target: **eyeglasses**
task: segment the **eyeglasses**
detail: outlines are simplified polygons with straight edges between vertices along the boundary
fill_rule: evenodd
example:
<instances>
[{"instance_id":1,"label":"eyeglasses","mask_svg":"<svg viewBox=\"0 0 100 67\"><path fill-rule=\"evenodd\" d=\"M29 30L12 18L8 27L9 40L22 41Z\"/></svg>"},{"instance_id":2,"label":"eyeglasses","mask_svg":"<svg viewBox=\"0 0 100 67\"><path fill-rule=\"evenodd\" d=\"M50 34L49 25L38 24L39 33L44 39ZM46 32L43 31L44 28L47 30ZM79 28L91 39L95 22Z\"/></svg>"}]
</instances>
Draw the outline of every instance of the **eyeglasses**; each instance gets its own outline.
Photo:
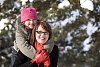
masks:
<instances>
[{"instance_id":1,"label":"eyeglasses","mask_svg":"<svg viewBox=\"0 0 100 67\"><path fill-rule=\"evenodd\" d=\"M48 32L36 31L38 34L43 34L44 32L44 35L48 35L50 33Z\"/></svg>"}]
</instances>

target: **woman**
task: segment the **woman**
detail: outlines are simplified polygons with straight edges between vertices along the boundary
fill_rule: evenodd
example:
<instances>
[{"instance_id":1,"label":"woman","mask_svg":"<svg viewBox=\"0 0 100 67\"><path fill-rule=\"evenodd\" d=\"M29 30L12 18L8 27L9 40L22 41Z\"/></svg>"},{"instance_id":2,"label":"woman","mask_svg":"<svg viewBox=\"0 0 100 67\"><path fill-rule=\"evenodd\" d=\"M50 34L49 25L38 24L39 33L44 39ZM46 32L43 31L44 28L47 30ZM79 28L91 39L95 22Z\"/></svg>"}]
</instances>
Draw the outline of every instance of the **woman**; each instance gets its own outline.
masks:
<instances>
[{"instance_id":1,"label":"woman","mask_svg":"<svg viewBox=\"0 0 100 67\"><path fill-rule=\"evenodd\" d=\"M49 40L50 40L52 35L52 31L51 27L47 22L43 21L39 22L35 25L35 30L32 31L32 36L31 41L32 39L34 43L35 41L35 45L34 45L37 51L37 52L42 50L43 48L44 50L44 45L46 45ZM58 57L58 48L55 44L54 47L50 54L49 55L50 63L50 67L57 67ZM32 38L35 36L35 39ZM51 43L51 45L52 45L52 44ZM47 59L48 59L48 58L47 57ZM44 64L45 64L45 63L44 62Z\"/></svg>"},{"instance_id":2,"label":"woman","mask_svg":"<svg viewBox=\"0 0 100 67\"><path fill-rule=\"evenodd\" d=\"M31 41L31 45L32 43L37 52L35 55L35 56L32 60L28 58L28 57L23 54L21 53L23 52L19 52L17 53L18 57L17 55L18 60L21 60L19 62L15 62L15 63L14 67L57 67L58 57L58 48L55 44L52 51L50 52L52 53L47 52L49 51L44 49L45 47L45 46L50 39L52 34L52 31L50 25L46 22L42 21L38 21L35 25L34 29L32 30Z\"/></svg>"}]
</instances>

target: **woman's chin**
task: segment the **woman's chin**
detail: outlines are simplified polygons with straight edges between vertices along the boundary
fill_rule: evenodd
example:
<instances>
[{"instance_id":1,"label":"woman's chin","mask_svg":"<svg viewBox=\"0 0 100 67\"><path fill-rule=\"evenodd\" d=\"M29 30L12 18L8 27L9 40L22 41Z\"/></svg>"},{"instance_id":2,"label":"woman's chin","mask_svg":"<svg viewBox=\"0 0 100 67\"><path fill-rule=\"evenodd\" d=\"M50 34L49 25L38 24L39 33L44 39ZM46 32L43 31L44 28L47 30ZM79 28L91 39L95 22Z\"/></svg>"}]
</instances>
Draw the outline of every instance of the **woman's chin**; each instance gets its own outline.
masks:
<instances>
[{"instance_id":1,"label":"woman's chin","mask_svg":"<svg viewBox=\"0 0 100 67\"><path fill-rule=\"evenodd\" d=\"M46 42L42 41L38 43L44 44Z\"/></svg>"}]
</instances>

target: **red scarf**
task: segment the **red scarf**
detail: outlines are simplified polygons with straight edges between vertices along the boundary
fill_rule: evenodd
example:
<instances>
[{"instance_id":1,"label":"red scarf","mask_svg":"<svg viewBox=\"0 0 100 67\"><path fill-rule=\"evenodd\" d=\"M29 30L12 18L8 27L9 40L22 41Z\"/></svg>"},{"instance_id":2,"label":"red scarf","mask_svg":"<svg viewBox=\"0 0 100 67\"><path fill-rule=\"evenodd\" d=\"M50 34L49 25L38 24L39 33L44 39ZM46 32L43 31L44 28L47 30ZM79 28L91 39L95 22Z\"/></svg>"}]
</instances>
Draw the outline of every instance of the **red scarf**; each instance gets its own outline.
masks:
<instances>
[{"instance_id":1,"label":"red scarf","mask_svg":"<svg viewBox=\"0 0 100 67\"><path fill-rule=\"evenodd\" d=\"M40 44L40 43L36 41L35 43L35 47L37 51L41 51L40 50L44 49L44 44Z\"/></svg>"},{"instance_id":2,"label":"red scarf","mask_svg":"<svg viewBox=\"0 0 100 67\"><path fill-rule=\"evenodd\" d=\"M35 47L37 51L39 51L43 49L44 49L44 45L46 44L40 44L40 43L36 41L35 43ZM50 58L48 56L48 58L44 63L44 67L49 67L50 63ZM41 67L39 65L38 63L38 67Z\"/></svg>"}]
</instances>

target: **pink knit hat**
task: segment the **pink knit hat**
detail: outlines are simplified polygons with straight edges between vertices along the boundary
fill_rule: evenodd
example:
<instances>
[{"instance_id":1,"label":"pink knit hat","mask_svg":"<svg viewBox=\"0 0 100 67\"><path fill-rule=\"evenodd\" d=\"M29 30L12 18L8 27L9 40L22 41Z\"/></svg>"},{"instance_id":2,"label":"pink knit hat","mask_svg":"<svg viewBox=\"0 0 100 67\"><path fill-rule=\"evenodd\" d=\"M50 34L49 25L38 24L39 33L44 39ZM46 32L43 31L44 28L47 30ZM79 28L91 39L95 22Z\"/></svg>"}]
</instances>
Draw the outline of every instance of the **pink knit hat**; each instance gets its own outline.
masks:
<instances>
[{"instance_id":1,"label":"pink knit hat","mask_svg":"<svg viewBox=\"0 0 100 67\"><path fill-rule=\"evenodd\" d=\"M24 7L26 8L22 8L21 11L21 22L23 22L30 19L34 20L38 20L38 15L37 17L36 9L32 7Z\"/></svg>"}]
</instances>

